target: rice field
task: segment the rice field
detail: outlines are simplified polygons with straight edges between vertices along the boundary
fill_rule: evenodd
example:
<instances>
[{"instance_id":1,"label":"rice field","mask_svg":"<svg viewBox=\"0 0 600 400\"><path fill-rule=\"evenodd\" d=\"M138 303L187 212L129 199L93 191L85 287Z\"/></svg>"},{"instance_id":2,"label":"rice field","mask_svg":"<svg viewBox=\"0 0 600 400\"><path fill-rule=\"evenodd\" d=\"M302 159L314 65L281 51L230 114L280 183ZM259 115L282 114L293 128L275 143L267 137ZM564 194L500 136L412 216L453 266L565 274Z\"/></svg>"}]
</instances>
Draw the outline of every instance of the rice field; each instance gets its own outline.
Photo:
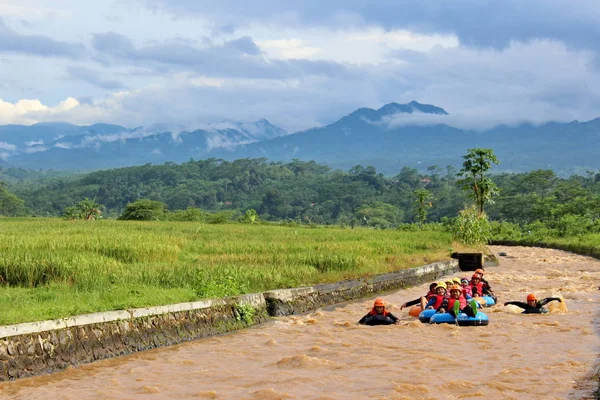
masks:
<instances>
[{"instance_id":1,"label":"rice field","mask_svg":"<svg viewBox=\"0 0 600 400\"><path fill-rule=\"evenodd\" d=\"M19 219L1 218L0 227L0 325L64 317L85 313L166 304L263 291L277 288L294 287L361 277L408 268L448 258L452 247L451 234L436 230L409 232L397 230L347 229L336 227L292 227L238 224L212 225L189 222L67 221L56 219Z\"/></svg>"}]
</instances>

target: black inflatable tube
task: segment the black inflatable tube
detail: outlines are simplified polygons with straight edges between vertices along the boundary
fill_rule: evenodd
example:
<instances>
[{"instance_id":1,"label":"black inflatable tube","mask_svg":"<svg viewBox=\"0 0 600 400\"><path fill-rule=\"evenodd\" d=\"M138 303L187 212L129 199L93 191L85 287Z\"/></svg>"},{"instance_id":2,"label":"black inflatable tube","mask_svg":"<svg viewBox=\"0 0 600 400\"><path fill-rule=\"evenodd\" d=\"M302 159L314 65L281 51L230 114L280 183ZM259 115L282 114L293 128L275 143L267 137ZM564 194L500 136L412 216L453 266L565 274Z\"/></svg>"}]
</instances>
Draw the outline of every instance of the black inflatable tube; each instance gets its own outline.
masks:
<instances>
[{"instance_id":1,"label":"black inflatable tube","mask_svg":"<svg viewBox=\"0 0 600 400\"><path fill-rule=\"evenodd\" d=\"M457 322L459 326L485 326L489 325L489 319L469 319L467 320L458 320Z\"/></svg>"},{"instance_id":2,"label":"black inflatable tube","mask_svg":"<svg viewBox=\"0 0 600 400\"><path fill-rule=\"evenodd\" d=\"M380 315L374 315L367 317L365 321L365 325L373 326L380 325L389 325L394 324L393 320L390 318L386 316Z\"/></svg>"}]
</instances>

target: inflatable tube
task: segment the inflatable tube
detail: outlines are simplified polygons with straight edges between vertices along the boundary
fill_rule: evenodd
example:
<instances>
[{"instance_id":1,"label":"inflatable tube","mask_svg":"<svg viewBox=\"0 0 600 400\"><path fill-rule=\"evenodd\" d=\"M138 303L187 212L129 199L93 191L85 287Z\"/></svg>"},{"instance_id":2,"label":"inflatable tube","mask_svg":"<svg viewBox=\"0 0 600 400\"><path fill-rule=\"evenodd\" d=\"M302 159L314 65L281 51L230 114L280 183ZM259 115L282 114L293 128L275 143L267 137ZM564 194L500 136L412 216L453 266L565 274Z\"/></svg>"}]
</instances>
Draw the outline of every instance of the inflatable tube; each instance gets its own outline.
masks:
<instances>
[{"instance_id":1,"label":"inflatable tube","mask_svg":"<svg viewBox=\"0 0 600 400\"><path fill-rule=\"evenodd\" d=\"M381 315L373 315L368 317L367 317L365 321L365 325L373 326L378 325L389 325L394 324L393 320L389 317Z\"/></svg>"},{"instance_id":2,"label":"inflatable tube","mask_svg":"<svg viewBox=\"0 0 600 400\"><path fill-rule=\"evenodd\" d=\"M456 320L451 314L447 313L437 313L431 317L429 322L435 324L443 324L441 323L455 324Z\"/></svg>"},{"instance_id":3,"label":"inflatable tube","mask_svg":"<svg viewBox=\"0 0 600 400\"><path fill-rule=\"evenodd\" d=\"M484 306L485 307L490 307L494 305L495 305L495 300L490 296L485 295L481 297L484 299L485 299L486 303Z\"/></svg>"},{"instance_id":4,"label":"inflatable tube","mask_svg":"<svg viewBox=\"0 0 600 400\"><path fill-rule=\"evenodd\" d=\"M420 313L423 311L420 305L417 305L410 308L408 314L411 316L415 317L419 317Z\"/></svg>"},{"instance_id":5,"label":"inflatable tube","mask_svg":"<svg viewBox=\"0 0 600 400\"><path fill-rule=\"evenodd\" d=\"M489 325L489 320L486 314L482 312L478 312L475 317L469 317L466 313L461 313L457 316L456 321L459 326L485 326Z\"/></svg>"},{"instance_id":6,"label":"inflatable tube","mask_svg":"<svg viewBox=\"0 0 600 400\"><path fill-rule=\"evenodd\" d=\"M426 323L430 322L430 318L437 313L435 309L426 309L420 313L418 317L420 322L425 323Z\"/></svg>"}]
</instances>

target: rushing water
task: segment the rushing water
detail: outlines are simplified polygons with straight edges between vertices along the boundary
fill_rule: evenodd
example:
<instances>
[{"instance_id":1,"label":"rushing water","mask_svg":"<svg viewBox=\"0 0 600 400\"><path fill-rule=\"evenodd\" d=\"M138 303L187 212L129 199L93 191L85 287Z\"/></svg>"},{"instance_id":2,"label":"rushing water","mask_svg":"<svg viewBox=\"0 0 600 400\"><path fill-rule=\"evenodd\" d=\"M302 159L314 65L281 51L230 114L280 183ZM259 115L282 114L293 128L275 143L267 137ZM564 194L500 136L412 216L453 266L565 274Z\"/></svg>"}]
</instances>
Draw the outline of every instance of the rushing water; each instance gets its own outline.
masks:
<instances>
[{"instance_id":1,"label":"rushing water","mask_svg":"<svg viewBox=\"0 0 600 400\"><path fill-rule=\"evenodd\" d=\"M394 313L402 319L401 326L360 326L355 323L371 306L372 299L315 312L309 315L281 318L262 326L226 335L95 363L49 375L0 384L0 397L15 399L263 399L451 399L474 398L499 399L585 399L595 387L589 378L594 369L599 348L598 315L600 261L554 250L493 246L492 252L506 252L508 257L500 257L501 266L487 269L486 276L501 301L524 300L528 292L535 292L539 297L563 296L565 304L550 303L551 313L543 315L523 315L513 306L499 306L483 310L491 317L488 327L464 327L422 324L399 309L399 305L426 293L427 284L383 296Z\"/></svg>"}]
</instances>

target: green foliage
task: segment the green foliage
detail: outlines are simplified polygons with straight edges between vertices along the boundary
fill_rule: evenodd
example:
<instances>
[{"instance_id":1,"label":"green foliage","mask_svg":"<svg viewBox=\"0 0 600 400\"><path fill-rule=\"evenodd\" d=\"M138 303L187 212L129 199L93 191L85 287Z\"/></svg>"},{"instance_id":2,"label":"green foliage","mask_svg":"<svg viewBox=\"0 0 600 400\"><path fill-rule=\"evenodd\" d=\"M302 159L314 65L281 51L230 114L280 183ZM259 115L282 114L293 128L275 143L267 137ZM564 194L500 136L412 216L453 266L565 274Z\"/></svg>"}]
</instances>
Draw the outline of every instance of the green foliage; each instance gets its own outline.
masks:
<instances>
[{"instance_id":1,"label":"green foliage","mask_svg":"<svg viewBox=\"0 0 600 400\"><path fill-rule=\"evenodd\" d=\"M166 204L161 202L147 199L141 199L128 204L123 214L118 218L122 220L153 221L164 220L165 214Z\"/></svg>"},{"instance_id":2,"label":"green foliage","mask_svg":"<svg viewBox=\"0 0 600 400\"><path fill-rule=\"evenodd\" d=\"M403 216L403 212L393 205L381 202L373 202L372 204L361 207L357 212L358 221L362 221L363 225L383 229L395 227L402 222Z\"/></svg>"},{"instance_id":3,"label":"green foliage","mask_svg":"<svg viewBox=\"0 0 600 400\"><path fill-rule=\"evenodd\" d=\"M431 201L433 197L430 191L423 189L418 189L414 191L414 196L416 197L415 204L417 211L418 219L421 226L425 223L427 219L428 209L432 207Z\"/></svg>"},{"instance_id":4,"label":"green foliage","mask_svg":"<svg viewBox=\"0 0 600 400\"><path fill-rule=\"evenodd\" d=\"M71 207L67 207L64 212L64 217L69 220L83 219L84 220L95 220L101 217L101 210L102 206L92 199L84 198L83 200L79 201L76 205Z\"/></svg>"},{"instance_id":5,"label":"green foliage","mask_svg":"<svg viewBox=\"0 0 600 400\"><path fill-rule=\"evenodd\" d=\"M239 303L236 307L236 318L238 321L242 321L247 324L251 324L256 313L256 309L252 304L248 303Z\"/></svg>"},{"instance_id":6,"label":"green foliage","mask_svg":"<svg viewBox=\"0 0 600 400\"><path fill-rule=\"evenodd\" d=\"M245 212L243 221L247 223L249 223L254 224L258 217L258 213L253 209L249 209Z\"/></svg>"},{"instance_id":7,"label":"green foliage","mask_svg":"<svg viewBox=\"0 0 600 400\"><path fill-rule=\"evenodd\" d=\"M480 213L476 206L471 206L461 211L457 217L451 222L450 227L454 239L466 245L475 245L487 243L492 237L492 229L485 213Z\"/></svg>"},{"instance_id":8,"label":"green foliage","mask_svg":"<svg viewBox=\"0 0 600 400\"><path fill-rule=\"evenodd\" d=\"M521 238L523 234L521 227L517 224L509 222L503 221L502 222L496 221L491 221L490 224L491 228L491 232L493 239L498 240L517 240Z\"/></svg>"},{"instance_id":9,"label":"green foliage","mask_svg":"<svg viewBox=\"0 0 600 400\"><path fill-rule=\"evenodd\" d=\"M25 214L26 208L23 200L7 190L4 185L4 182L0 181L0 215L7 216L21 216Z\"/></svg>"},{"instance_id":10,"label":"green foliage","mask_svg":"<svg viewBox=\"0 0 600 400\"><path fill-rule=\"evenodd\" d=\"M178 210L170 212L165 214L165 219L171 221L191 221L202 222L207 220L209 213L201 209L193 207L191 207L184 210Z\"/></svg>"},{"instance_id":11,"label":"green foliage","mask_svg":"<svg viewBox=\"0 0 600 400\"><path fill-rule=\"evenodd\" d=\"M499 164L498 160L492 149L476 148L469 149L467 154L463 156L463 167L458 174L464 178L457 183L465 190L471 193L479 214L483 214L484 210L484 204L487 203L493 204L493 197L499 195L499 190L496 185L486 174L491 168L492 163Z\"/></svg>"}]
</instances>

